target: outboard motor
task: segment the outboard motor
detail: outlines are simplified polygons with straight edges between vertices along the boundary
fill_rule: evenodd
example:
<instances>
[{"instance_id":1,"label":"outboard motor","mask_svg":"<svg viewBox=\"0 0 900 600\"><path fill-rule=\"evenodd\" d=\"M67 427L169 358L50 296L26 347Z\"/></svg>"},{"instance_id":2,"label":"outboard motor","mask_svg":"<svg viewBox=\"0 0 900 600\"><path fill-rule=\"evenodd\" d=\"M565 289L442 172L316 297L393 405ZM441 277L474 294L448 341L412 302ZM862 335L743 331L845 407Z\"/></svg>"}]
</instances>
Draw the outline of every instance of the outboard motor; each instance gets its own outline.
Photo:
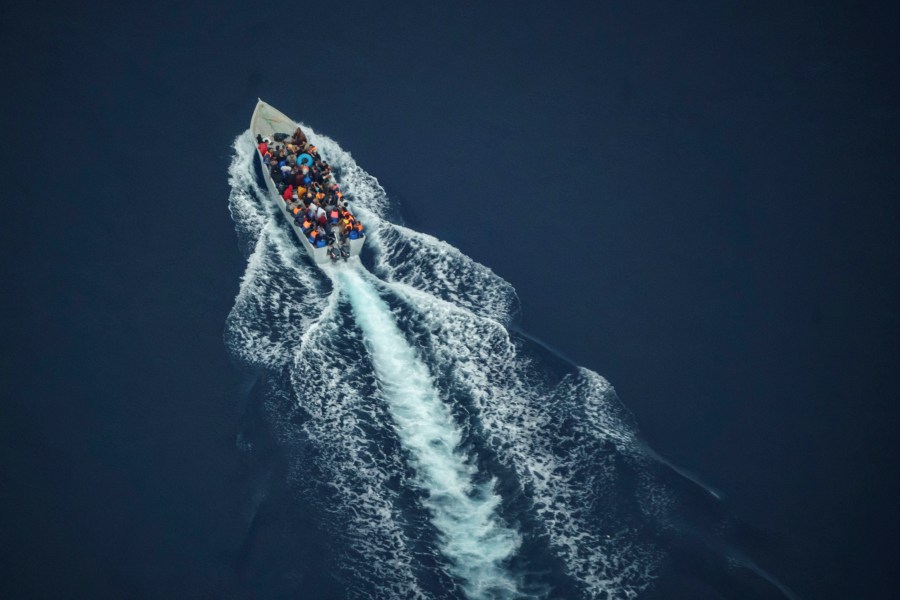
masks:
<instances>
[{"instance_id":1,"label":"outboard motor","mask_svg":"<svg viewBox=\"0 0 900 600\"><path fill-rule=\"evenodd\" d=\"M339 259L342 255L342 250L337 248L333 245L329 245L327 252L327 254L333 262Z\"/></svg>"}]
</instances>

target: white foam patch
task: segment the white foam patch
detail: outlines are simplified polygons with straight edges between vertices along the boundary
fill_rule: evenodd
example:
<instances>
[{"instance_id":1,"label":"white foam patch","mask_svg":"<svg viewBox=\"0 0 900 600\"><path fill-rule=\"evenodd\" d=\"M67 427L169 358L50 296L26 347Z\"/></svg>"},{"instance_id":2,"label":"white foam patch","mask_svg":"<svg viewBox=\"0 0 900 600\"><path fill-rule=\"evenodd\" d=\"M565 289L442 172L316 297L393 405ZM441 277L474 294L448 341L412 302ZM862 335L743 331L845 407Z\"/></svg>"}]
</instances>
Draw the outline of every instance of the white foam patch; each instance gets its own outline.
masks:
<instances>
[{"instance_id":1,"label":"white foam patch","mask_svg":"<svg viewBox=\"0 0 900 600\"><path fill-rule=\"evenodd\" d=\"M470 259L452 246L429 235L388 223L381 223L371 240L376 259L376 273L385 280L400 282L469 310L479 315L488 317L506 324L511 316L518 311L519 303L514 288L488 268Z\"/></svg>"},{"instance_id":2,"label":"white foam patch","mask_svg":"<svg viewBox=\"0 0 900 600\"><path fill-rule=\"evenodd\" d=\"M632 428L627 426L610 384L597 374L583 368L555 383L536 376L529 358L523 357L503 326L499 323L399 283L388 286L406 300L417 323L416 329L428 332L418 337L431 359L432 369L445 373L472 398L481 422L485 439L501 461L515 471L520 483L533 498L533 505L551 545L566 564L568 572L584 587L587 598L632 598L650 585L659 555L652 547L633 541L637 537L629 524L610 512L597 511L601 507L611 508L622 499L607 493L617 488L616 462L622 455L641 460Z\"/></svg>"},{"instance_id":3,"label":"white foam patch","mask_svg":"<svg viewBox=\"0 0 900 600\"><path fill-rule=\"evenodd\" d=\"M316 468L302 462L297 464L295 483L300 491L326 515L328 528L345 552L340 568L348 575L347 582L354 597L387 598L424 598L428 596L420 589L417 573L421 559L412 552L413 543L406 534L407 521L398 509L397 486L392 480L409 478L399 448L380 442L390 435L383 403L373 396L373 389L363 356L349 351L363 346L343 318L346 308L333 293L319 321L305 333L290 369L291 391L304 417L298 425L293 414L273 415L279 421L282 440L290 447L311 445Z\"/></svg>"},{"instance_id":4,"label":"white foam patch","mask_svg":"<svg viewBox=\"0 0 900 600\"><path fill-rule=\"evenodd\" d=\"M336 276L348 298L372 359L379 386L388 404L398 437L410 456L416 474L413 482L426 494L424 502L432 516L432 522L439 533L441 551L450 561L450 571L464 581L463 588L469 598L520 598L524 596L515 580L504 567L520 546L520 535L498 520L496 510L502 499L494 490L494 481L476 486L473 482L477 470L460 450L462 433L436 391L427 367L420 360L399 329L388 306L369 283L353 268L339 268Z\"/></svg>"}]
</instances>

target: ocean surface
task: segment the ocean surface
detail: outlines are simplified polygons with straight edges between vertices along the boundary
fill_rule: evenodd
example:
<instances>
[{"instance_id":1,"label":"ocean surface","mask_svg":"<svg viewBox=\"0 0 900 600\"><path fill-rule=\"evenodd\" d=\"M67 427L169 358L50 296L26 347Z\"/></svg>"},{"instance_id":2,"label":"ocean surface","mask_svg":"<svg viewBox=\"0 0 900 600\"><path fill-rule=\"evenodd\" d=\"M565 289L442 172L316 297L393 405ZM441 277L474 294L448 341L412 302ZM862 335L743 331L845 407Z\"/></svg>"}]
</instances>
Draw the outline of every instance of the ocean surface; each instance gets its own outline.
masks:
<instances>
[{"instance_id":1,"label":"ocean surface","mask_svg":"<svg viewBox=\"0 0 900 600\"><path fill-rule=\"evenodd\" d=\"M514 329L521 305L513 287L493 272L442 241L391 221L398 211L376 179L364 171L335 141L303 127L335 172L337 180L368 232L366 258L317 267L310 261L259 179L255 142L248 130L234 142L229 206L248 264L226 330L226 342L237 363L258 377L251 392L285 457L288 480L306 519L313 518L327 542L327 566L296 565L295 582L283 589L255 589L261 594L317 595L322 578L338 587L326 594L358 598L636 598L653 588L656 594L686 593L684 581L705 576L731 597L795 597L785 588L716 534L727 524L712 506L719 494L679 474L643 446L631 418L608 381L596 373L576 365ZM252 453L253 438L242 439Z\"/></svg>"},{"instance_id":2,"label":"ocean surface","mask_svg":"<svg viewBox=\"0 0 900 600\"><path fill-rule=\"evenodd\" d=\"M900 586L894 559L900 552L898 444L900 349L900 92L896 6L786 3L392 3L328 4L4 4L0 9L3 93L2 334L0 426L3 598L618 598L660 599L889 598ZM338 174L369 234L361 262L314 268L265 195L246 127L258 96L305 124Z\"/></svg>"}]
</instances>

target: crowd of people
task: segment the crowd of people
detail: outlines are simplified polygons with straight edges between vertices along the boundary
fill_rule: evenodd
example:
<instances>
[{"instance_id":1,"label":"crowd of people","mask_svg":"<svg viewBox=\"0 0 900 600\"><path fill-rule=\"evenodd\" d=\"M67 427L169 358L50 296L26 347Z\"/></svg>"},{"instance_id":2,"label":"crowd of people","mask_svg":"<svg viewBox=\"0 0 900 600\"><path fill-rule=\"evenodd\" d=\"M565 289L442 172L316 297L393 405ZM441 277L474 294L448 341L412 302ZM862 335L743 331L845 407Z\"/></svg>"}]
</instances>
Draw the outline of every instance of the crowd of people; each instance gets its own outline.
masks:
<instances>
[{"instance_id":1,"label":"crowd of people","mask_svg":"<svg viewBox=\"0 0 900 600\"><path fill-rule=\"evenodd\" d=\"M312 246L318 248L327 247L329 256L335 260L350 255L346 241L363 237L363 225L350 211L339 185L335 181L331 166L320 157L317 147L311 144L299 126L291 136L279 133L274 135L275 140L268 140L257 134L258 150L269 168L269 173L296 224Z\"/></svg>"}]
</instances>

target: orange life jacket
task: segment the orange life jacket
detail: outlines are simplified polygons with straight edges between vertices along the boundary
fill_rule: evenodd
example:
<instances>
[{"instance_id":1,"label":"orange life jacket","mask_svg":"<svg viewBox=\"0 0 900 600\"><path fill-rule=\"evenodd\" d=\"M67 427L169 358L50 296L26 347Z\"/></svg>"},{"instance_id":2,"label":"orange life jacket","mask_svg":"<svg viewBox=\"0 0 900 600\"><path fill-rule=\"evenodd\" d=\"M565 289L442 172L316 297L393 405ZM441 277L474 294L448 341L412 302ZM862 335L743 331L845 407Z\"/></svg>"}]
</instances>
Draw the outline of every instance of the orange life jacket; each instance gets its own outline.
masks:
<instances>
[{"instance_id":1,"label":"orange life jacket","mask_svg":"<svg viewBox=\"0 0 900 600\"><path fill-rule=\"evenodd\" d=\"M309 235L314 239L316 239L317 238L319 234L318 230L312 230Z\"/></svg>"},{"instance_id":2,"label":"orange life jacket","mask_svg":"<svg viewBox=\"0 0 900 600\"><path fill-rule=\"evenodd\" d=\"M361 222L357 221L354 227L358 232L362 232L363 228L363 226Z\"/></svg>"},{"instance_id":3,"label":"orange life jacket","mask_svg":"<svg viewBox=\"0 0 900 600\"><path fill-rule=\"evenodd\" d=\"M300 208L299 207L295 207L292 209L292 213L295 215L296 215L300 212Z\"/></svg>"},{"instance_id":4,"label":"orange life jacket","mask_svg":"<svg viewBox=\"0 0 900 600\"><path fill-rule=\"evenodd\" d=\"M303 229L309 229L312 225L312 223L308 218L304 220L303 225Z\"/></svg>"}]
</instances>

